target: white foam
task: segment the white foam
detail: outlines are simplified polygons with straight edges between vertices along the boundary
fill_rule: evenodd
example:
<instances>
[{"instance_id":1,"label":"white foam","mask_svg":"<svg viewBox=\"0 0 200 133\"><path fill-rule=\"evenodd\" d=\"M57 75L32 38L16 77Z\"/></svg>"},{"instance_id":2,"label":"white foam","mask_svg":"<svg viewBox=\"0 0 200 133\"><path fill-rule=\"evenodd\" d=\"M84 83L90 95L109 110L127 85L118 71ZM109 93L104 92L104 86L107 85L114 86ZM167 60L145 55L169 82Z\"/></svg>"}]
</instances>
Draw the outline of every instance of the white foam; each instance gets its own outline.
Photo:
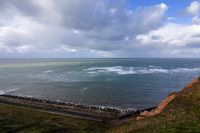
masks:
<instances>
[{"instance_id":1,"label":"white foam","mask_svg":"<svg viewBox=\"0 0 200 133\"><path fill-rule=\"evenodd\" d=\"M0 95L1 95L11 92L18 90L20 88L11 88L13 89L4 90L0 90Z\"/></svg>"},{"instance_id":2,"label":"white foam","mask_svg":"<svg viewBox=\"0 0 200 133\"><path fill-rule=\"evenodd\" d=\"M148 68L160 68L162 67L158 66L149 65Z\"/></svg>"},{"instance_id":3,"label":"white foam","mask_svg":"<svg viewBox=\"0 0 200 133\"><path fill-rule=\"evenodd\" d=\"M13 89L5 90L5 93L12 92L20 89L18 88L11 88Z\"/></svg>"},{"instance_id":4,"label":"white foam","mask_svg":"<svg viewBox=\"0 0 200 133\"><path fill-rule=\"evenodd\" d=\"M179 68L171 70L173 72L189 72L200 71L200 68Z\"/></svg>"},{"instance_id":5,"label":"white foam","mask_svg":"<svg viewBox=\"0 0 200 133\"><path fill-rule=\"evenodd\" d=\"M118 66L115 66L111 67L93 67L86 69L84 69L84 71L91 74L98 73L112 73L120 75L138 74L148 74L161 73L165 74L170 73L177 73L192 72L199 71L200 73L200 68L182 68L168 69L164 69L158 66L139 67L126 67Z\"/></svg>"},{"instance_id":6,"label":"white foam","mask_svg":"<svg viewBox=\"0 0 200 133\"><path fill-rule=\"evenodd\" d=\"M46 71L42 72L44 73L50 73L54 71L55 70L48 70Z\"/></svg>"},{"instance_id":7,"label":"white foam","mask_svg":"<svg viewBox=\"0 0 200 133\"><path fill-rule=\"evenodd\" d=\"M0 91L0 95L6 94L5 93L5 91L1 90Z\"/></svg>"},{"instance_id":8,"label":"white foam","mask_svg":"<svg viewBox=\"0 0 200 133\"><path fill-rule=\"evenodd\" d=\"M81 90L81 91L85 91L89 88L85 87L82 89Z\"/></svg>"}]
</instances>

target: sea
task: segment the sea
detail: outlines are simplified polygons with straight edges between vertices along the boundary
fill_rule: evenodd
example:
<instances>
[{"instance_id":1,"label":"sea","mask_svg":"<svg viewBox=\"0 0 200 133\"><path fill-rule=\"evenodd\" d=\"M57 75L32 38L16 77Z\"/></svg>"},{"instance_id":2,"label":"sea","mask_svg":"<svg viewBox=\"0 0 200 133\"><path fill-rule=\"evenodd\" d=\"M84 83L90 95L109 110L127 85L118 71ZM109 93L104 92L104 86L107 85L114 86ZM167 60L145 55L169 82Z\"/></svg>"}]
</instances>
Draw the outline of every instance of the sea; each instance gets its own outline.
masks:
<instances>
[{"instance_id":1,"label":"sea","mask_svg":"<svg viewBox=\"0 0 200 133\"><path fill-rule=\"evenodd\" d=\"M169 94L180 90L189 82L200 75L200 59L172 59L134 58L122 59L114 58L110 59L106 58L107 59L0 59L0 94L5 94L44 99L60 102L68 102L77 104L90 105L104 107L110 107L120 109L127 109L140 110L158 105L161 100Z\"/></svg>"}]
</instances>

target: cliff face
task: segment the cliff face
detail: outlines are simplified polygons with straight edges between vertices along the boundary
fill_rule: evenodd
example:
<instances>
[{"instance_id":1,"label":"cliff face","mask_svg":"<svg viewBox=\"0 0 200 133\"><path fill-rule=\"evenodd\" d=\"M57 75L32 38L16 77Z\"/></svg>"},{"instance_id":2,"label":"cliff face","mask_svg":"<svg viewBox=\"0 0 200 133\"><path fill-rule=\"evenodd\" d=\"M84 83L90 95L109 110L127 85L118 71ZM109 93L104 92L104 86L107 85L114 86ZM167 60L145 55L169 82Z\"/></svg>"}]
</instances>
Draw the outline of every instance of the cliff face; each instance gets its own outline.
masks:
<instances>
[{"instance_id":1,"label":"cliff face","mask_svg":"<svg viewBox=\"0 0 200 133\"><path fill-rule=\"evenodd\" d=\"M141 133L166 133L170 132L179 133L185 133L200 132L200 78L196 78L198 79L195 79L184 87L180 92L174 93L170 95L160 103L158 107L151 111L142 112L140 115L139 120L134 120L128 123L121 125L120 127L116 127L110 130L110 132L115 133L124 133L128 132Z\"/></svg>"},{"instance_id":2,"label":"cliff face","mask_svg":"<svg viewBox=\"0 0 200 133\"><path fill-rule=\"evenodd\" d=\"M174 100L176 96L176 93L172 93L174 94L171 94L164 99L156 108L150 111L145 111L140 113L140 115L135 119L139 120L144 119L146 117L154 116L159 114L166 108L168 104Z\"/></svg>"},{"instance_id":3,"label":"cliff face","mask_svg":"<svg viewBox=\"0 0 200 133\"><path fill-rule=\"evenodd\" d=\"M162 101L161 102L156 108L150 111L145 111L140 113L140 115L135 119L140 120L146 117L153 116L160 114L168 105L171 102L176 98L177 94L177 93L173 93L168 96ZM179 92L177 92L182 94L184 93L191 92L193 91L192 89L194 85L195 87L195 84L197 84L200 78L195 78L197 79L194 79L189 83Z\"/></svg>"}]
</instances>

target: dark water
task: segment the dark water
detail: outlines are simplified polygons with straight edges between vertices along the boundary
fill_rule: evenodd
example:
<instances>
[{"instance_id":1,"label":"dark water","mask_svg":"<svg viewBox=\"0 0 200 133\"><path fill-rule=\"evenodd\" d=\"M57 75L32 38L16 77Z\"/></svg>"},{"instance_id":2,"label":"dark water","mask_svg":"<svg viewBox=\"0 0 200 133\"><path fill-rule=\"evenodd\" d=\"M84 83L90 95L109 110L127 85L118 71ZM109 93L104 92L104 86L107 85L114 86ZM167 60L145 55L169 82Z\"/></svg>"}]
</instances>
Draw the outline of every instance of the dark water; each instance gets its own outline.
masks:
<instances>
[{"instance_id":1,"label":"dark water","mask_svg":"<svg viewBox=\"0 0 200 133\"><path fill-rule=\"evenodd\" d=\"M8 94L32 97L59 101L102 106L110 106L124 109L126 108L141 109L157 105L165 96L174 91L177 91L183 88L187 82L189 82L194 78L200 75L200 59L0 59L0 94Z\"/></svg>"}]
</instances>

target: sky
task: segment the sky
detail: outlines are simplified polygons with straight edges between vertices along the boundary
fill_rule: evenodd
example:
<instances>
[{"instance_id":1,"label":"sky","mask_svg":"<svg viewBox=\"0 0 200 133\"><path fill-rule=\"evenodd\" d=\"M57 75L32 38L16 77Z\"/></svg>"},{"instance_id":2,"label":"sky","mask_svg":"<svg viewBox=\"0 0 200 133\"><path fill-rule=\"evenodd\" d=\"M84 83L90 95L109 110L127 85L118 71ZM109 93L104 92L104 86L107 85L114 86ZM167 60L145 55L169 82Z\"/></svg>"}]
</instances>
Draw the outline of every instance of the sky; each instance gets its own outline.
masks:
<instances>
[{"instance_id":1,"label":"sky","mask_svg":"<svg viewBox=\"0 0 200 133\"><path fill-rule=\"evenodd\" d=\"M181 1L175 0L0 0L0 58L200 58L200 0L185 0Z\"/></svg>"}]
</instances>

